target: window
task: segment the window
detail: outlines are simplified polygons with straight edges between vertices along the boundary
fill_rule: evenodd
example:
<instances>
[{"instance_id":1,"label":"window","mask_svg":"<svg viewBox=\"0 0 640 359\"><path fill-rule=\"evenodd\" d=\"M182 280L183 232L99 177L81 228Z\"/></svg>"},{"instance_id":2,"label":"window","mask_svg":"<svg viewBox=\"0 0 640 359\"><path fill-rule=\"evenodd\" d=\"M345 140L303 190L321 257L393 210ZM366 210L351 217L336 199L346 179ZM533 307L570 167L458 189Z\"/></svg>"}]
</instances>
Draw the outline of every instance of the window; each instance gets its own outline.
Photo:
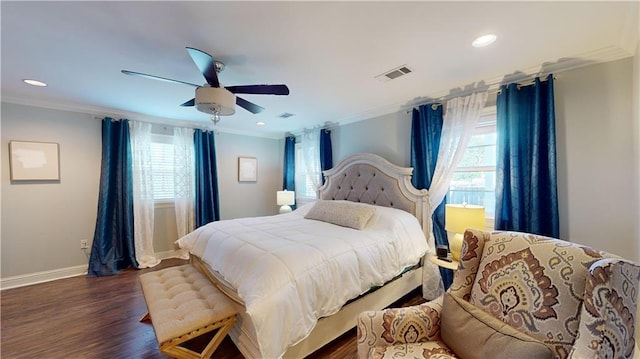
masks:
<instances>
[{"instance_id":1,"label":"window","mask_svg":"<svg viewBox=\"0 0 640 359\"><path fill-rule=\"evenodd\" d=\"M452 178L447 196L447 203L464 203L485 206L485 216L490 219L494 218L495 206L495 185L496 163L496 110L494 106L484 110L480 118L463 156Z\"/></svg>"},{"instance_id":2,"label":"window","mask_svg":"<svg viewBox=\"0 0 640 359\"><path fill-rule=\"evenodd\" d=\"M316 199L316 192L311 178L307 174L304 158L302 143L296 143L295 148L295 180L296 202L301 202L300 205Z\"/></svg>"},{"instance_id":3,"label":"window","mask_svg":"<svg viewBox=\"0 0 640 359\"><path fill-rule=\"evenodd\" d=\"M172 142L172 136L160 135L152 134L151 153L151 166L153 186L153 198L160 203L174 198L174 171L174 146Z\"/></svg>"}]
</instances>

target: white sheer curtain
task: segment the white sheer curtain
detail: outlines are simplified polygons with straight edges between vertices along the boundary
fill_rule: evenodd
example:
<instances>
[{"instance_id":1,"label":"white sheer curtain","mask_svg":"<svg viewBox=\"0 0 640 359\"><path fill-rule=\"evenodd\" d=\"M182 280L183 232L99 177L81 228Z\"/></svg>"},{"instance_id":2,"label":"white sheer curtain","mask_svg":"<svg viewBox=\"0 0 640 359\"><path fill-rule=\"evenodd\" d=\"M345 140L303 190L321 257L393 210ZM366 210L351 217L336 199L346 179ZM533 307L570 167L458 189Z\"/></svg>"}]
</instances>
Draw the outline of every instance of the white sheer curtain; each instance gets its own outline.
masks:
<instances>
[{"instance_id":1,"label":"white sheer curtain","mask_svg":"<svg viewBox=\"0 0 640 359\"><path fill-rule=\"evenodd\" d=\"M173 136L174 154L174 203L178 238L182 237L194 230L195 224L195 165L193 129L175 127ZM180 249L179 258L188 259L188 252Z\"/></svg>"},{"instance_id":2,"label":"white sheer curtain","mask_svg":"<svg viewBox=\"0 0 640 359\"><path fill-rule=\"evenodd\" d=\"M455 170L465 151L488 96L487 91L464 97L455 98L448 101L443 118L443 125L436 167L429 190L430 208L430 217L447 194L450 182ZM443 292L444 288L441 280L434 280L439 277L437 266L425 263L423 271L423 296L428 299L432 299ZM429 241L431 246L435 247L435 238L433 234L433 228L430 228Z\"/></svg>"},{"instance_id":3,"label":"white sheer curtain","mask_svg":"<svg viewBox=\"0 0 640 359\"><path fill-rule=\"evenodd\" d=\"M315 190L317 192L322 183L322 176L320 160L320 153L319 149L320 143L320 129L313 129L311 130L305 130L303 134L301 143L303 152L305 171L308 179L310 179Z\"/></svg>"},{"instance_id":4,"label":"white sheer curtain","mask_svg":"<svg viewBox=\"0 0 640 359\"><path fill-rule=\"evenodd\" d=\"M140 268L146 268L154 266L161 262L155 257L153 246L154 208L153 186L151 162L151 124L137 121L130 121L130 131L133 168L133 200L134 222L134 243L136 260Z\"/></svg>"},{"instance_id":5,"label":"white sheer curtain","mask_svg":"<svg viewBox=\"0 0 640 359\"><path fill-rule=\"evenodd\" d=\"M452 99L447 102L446 109L443 118L443 125L436 167L429 190L431 209L431 215L447 194L450 182L455 170L465 151L474 129L480 116L480 112L485 105L488 95L486 91L463 97L459 97Z\"/></svg>"}]
</instances>

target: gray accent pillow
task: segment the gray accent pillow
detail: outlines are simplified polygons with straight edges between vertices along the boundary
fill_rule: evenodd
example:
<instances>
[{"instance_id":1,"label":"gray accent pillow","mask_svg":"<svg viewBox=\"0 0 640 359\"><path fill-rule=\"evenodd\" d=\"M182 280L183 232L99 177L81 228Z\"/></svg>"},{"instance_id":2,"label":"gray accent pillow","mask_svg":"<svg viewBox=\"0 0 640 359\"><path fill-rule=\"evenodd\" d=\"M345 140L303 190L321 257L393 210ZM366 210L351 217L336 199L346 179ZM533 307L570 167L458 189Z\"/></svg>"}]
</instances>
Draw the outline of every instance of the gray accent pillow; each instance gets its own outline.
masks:
<instances>
[{"instance_id":1,"label":"gray accent pillow","mask_svg":"<svg viewBox=\"0 0 640 359\"><path fill-rule=\"evenodd\" d=\"M525 359L552 358L552 350L543 343L499 320L483 310L464 300L446 292L444 296L443 307L441 315L441 337L444 342L457 356L467 359L484 359L488 358L497 359L515 359L520 358Z\"/></svg>"},{"instance_id":2,"label":"gray accent pillow","mask_svg":"<svg viewBox=\"0 0 640 359\"><path fill-rule=\"evenodd\" d=\"M375 212L375 207L371 205L346 201L317 200L305 216L306 219L312 219L360 230L364 228Z\"/></svg>"}]
</instances>

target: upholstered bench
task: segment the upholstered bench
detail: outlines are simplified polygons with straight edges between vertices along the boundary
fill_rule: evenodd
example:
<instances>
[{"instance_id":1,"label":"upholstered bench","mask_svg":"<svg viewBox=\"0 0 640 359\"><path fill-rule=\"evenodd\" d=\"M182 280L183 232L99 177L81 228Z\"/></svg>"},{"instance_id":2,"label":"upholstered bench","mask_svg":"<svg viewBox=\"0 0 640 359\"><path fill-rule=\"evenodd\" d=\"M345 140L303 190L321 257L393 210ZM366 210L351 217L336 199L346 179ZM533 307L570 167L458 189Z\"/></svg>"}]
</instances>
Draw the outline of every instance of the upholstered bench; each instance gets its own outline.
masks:
<instances>
[{"instance_id":1,"label":"upholstered bench","mask_svg":"<svg viewBox=\"0 0 640 359\"><path fill-rule=\"evenodd\" d=\"M174 358L208 358L216 349L235 322L237 312L228 299L215 286L209 279L190 264L172 267L140 275L140 280L148 311L140 321L150 319L154 329L159 346L160 351ZM217 332L200 354L180 345L185 342L217 329Z\"/></svg>"}]
</instances>

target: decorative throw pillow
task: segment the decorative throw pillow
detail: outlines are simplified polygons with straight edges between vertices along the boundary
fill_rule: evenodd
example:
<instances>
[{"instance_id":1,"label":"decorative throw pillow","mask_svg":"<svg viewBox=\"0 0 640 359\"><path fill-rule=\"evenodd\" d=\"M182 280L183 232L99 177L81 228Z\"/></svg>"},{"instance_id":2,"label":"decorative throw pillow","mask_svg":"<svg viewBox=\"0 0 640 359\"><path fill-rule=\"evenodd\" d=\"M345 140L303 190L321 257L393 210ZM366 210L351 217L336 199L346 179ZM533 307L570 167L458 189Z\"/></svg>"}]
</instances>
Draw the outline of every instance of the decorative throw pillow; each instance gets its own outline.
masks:
<instances>
[{"instance_id":1,"label":"decorative throw pillow","mask_svg":"<svg viewBox=\"0 0 640 359\"><path fill-rule=\"evenodd\" d=\"M447 292L444 296L443 307L441 315L441 338L452 351L458 356L465 359L484 358L504 359L525 358L529 359L552 358L552 350L541 342L521 332L468 302Z\"/></svg>"},{"instance_id":2,"label":"decorative throw pillow","mask_svg":"<svg viewBox=\"0 0 640 359\"><path fill-rule=\"evenodd\" d=\"M343 201L318 200L304 217L310 219L322 221L359 230L364 228L375 212L375 207L367 204Z\"/></svg>"}]
</instances>

